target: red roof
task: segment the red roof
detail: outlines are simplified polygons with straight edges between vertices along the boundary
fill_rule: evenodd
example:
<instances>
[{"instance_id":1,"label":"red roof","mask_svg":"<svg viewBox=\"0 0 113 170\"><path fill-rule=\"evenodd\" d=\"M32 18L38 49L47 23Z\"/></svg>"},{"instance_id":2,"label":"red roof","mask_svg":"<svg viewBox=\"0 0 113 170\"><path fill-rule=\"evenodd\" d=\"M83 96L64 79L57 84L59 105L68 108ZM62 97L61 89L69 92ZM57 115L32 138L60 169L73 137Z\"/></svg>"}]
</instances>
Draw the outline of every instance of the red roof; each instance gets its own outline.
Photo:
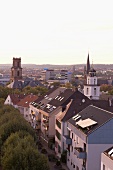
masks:
<instances>
[{"instance_id":1,"label":"red roof","mask_svg":"<svg viewBox=\"0 0 113 170\"><path fill-rule=\"evenodd\" d=\"M38 96L36 95L31 94L29 95L28 95L23 99L19 102L18 101L17 106L25 107L29 107L29 104L34 101L38 99Z\"/></svg>"},{"instance_id":2,"label":"red roof","mask_svg":"<svg viewBox=\"0 0 113 170\"><path fill-rule=\"evenodd\" d=\"M25 98L26 95L24 94L10 94L10 97L13 104L16 105L21 99Z\"/></svg>"}]
</instances>

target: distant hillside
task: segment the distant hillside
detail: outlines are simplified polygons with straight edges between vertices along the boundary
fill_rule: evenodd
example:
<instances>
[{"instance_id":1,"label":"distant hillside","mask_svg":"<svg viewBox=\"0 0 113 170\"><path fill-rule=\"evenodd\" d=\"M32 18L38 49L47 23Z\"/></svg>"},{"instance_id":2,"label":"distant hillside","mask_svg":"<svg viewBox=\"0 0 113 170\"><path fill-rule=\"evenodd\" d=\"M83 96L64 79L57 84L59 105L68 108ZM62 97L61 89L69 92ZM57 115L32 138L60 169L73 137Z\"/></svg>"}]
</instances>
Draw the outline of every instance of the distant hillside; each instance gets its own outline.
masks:
<instances>
[{"instance_id":1,"label":"distant hillside","mask_svg":"<svg viewBox=\"0 0 113 170\"><path fill-rule=\"evenodd\" d=\"M30 69L36 68L34 69L38 68L36 69L42 69L46 68L51 69L57 69L55 68L60 69L69 69L73 67L73 65L57 65L45 64L41 65L31 64L22 64L22 67L25 68L32 68ZM109 70L107 69L113 69L113 64L94 64L94 68L96 69L100 69L107 70L105 69ZM0 64L0 69L10 69L12 65L10 64ZM75 69L82 68L86 65L84 64L75 64L74 67L75 65Z\"/></svg>"}]
</instances>

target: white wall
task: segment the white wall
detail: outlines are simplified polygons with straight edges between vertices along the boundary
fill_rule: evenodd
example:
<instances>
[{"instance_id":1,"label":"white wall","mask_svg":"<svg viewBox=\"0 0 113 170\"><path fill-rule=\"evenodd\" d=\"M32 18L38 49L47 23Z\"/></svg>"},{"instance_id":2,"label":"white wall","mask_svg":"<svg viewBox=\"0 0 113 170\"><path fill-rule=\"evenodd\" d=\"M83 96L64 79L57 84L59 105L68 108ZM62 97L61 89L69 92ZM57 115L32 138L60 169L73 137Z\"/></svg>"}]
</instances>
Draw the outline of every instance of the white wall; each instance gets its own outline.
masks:
<instances>
[{"instance_id":1,"label":"white wall","mask_svg":"<svg viewBox=\"0 0 113 170\"><path fill-rule=\"evenodd\" d=\"M103 170L103 165L105 165L105 170L113 170L113 160L103 153L101 155L101 170Z\"/></svg>"},{"instance_id":2,"label":"white wall","mask_svg":"<svg viewBox=\"0 0 113 170\"><path fill-rule=\"evenodd\" d=\"M91 95L92 97L92 99L98 100L100 95L100 86L89 86L85 85L84 88L84 95L88 97L89 99L90 97ZM96 96L94 93L94 88L96 88ZM88 95L87 92L87 87L88 89Z\"/></svg>"},{"instance_id":3,"label":"white wall","mask_svg":"<svg viewBox=\"0 0 113 170\"><path fill-rule=\"evenodd\" d=\"M10 104L8 105L13 105L12 101L11 100L10 96L9 94L4 103L6 105Z\"/></svg>"},{"instance_id":4,"label":"white wall","mask_svg":"<svg viewBox=\"0 0 113 170\"><path fill-rule=\"evenodd\" d=\"M97 85L97 77L96 76L92 77L88 76L87 79L87 84L91 85L95 85L93 84Z\"/></svg>"}]
</instances>

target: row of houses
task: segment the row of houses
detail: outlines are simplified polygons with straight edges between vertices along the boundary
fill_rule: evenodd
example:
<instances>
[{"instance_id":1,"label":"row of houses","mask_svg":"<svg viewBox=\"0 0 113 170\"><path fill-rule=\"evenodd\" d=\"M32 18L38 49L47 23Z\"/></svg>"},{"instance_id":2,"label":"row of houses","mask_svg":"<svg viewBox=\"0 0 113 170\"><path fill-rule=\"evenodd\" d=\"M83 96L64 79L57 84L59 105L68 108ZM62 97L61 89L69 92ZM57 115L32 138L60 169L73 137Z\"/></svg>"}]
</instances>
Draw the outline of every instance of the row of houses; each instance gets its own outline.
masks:
<instances>
[{"instance_id":1,"label":"row of houses","mask_svg":"<svg viewBox=\"0 0 113 170\"><path fill-rule=\"evenodd\" d=\"M73 89L68 89L64 87L54 88L50 89L44 96L39 97L33 94L29 95L9 95L6 100L4 104L11 104L15 107L18 108L25 118L31 125L35 129L40 132L41 137L48 143L49 139L55 138L55 151L57 156L61 158L61 154L65 151L67 152L67 165L70 170L112 170L113 168L113 109L112 100L110 99L107 101L103 100L99 100L99 86L97 82L96 71L92 69L87 77L87 83L84 89L84 94L77 90Z\"/></svg>"}]
</instances>

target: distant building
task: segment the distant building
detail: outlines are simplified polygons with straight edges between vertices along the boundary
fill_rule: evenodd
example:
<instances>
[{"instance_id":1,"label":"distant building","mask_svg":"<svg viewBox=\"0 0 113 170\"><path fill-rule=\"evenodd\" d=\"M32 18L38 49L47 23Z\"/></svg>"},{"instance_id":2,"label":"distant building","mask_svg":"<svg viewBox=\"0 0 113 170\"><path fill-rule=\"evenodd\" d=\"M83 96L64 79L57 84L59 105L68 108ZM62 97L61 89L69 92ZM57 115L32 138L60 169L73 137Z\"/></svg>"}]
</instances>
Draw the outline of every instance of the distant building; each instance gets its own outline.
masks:
<instances>
[{"instance_id":1,"label":"distant building","mask_svg":"<svg viewBox=\"0 0 113 170\"><path fill-rule=\"evenodd\" d=\"M15 107L16 109L17 107L17 103L19 102L24 98L25 98L26 95L24 94L9 94L6 99L4 103L6 105L11 105Z\"/></svg>"},{"instance_id":2,"label":"distant building","mask_svg":"<svg viewBox=\"0 0 113 170\"><path fill-rule=\"evenodd\" d=\"M35 80L32 78L26 77L28 78L23 79L22 76L22 71L21 62L21 58L13 58L13 66L11 68L11 76L10 80L11 82L7 87L15 89L21 89L27 86L33 87L42 86L44 85L40 82L41 81Z\"/></svg>"},{"instance_id":3,"label":"distant building","mask_svg":"<svg viewBox=\"0 0 113 170\"><path fill-rule=\"evenodd\" d=\"M60 82L61 81L65 81L66 80L71 81L72 75L72 73L67 70L55 70L45 69L44 72L43 70L41 74L42 80L46 81L51 80L56 80Z\"/></svg>"},{"instance_id":4,"label":"distant building","mask_svg":"<svg viewBox=\"0 0 113 170\"><path fill-rule=\"evenodd\" d=\"M21 62L21 58L13 58L13 66L11 68L11 82L14 81L18 80L22 80L22 71Z\"/></svg>"},{"instance_id":5,"label":"distant building","mask_svg":"<svg viewBox=\"0 0 113 170\"><path fill-rule=\"evenodd\" d=\"M87 76L87 82L84 86L84 95L88 97L90 99L98 100L100 96L100 84L99 86L97 82L96 69L95 71L92 67L89 71L88 75Z\"/></svg>"}]
</instances>

